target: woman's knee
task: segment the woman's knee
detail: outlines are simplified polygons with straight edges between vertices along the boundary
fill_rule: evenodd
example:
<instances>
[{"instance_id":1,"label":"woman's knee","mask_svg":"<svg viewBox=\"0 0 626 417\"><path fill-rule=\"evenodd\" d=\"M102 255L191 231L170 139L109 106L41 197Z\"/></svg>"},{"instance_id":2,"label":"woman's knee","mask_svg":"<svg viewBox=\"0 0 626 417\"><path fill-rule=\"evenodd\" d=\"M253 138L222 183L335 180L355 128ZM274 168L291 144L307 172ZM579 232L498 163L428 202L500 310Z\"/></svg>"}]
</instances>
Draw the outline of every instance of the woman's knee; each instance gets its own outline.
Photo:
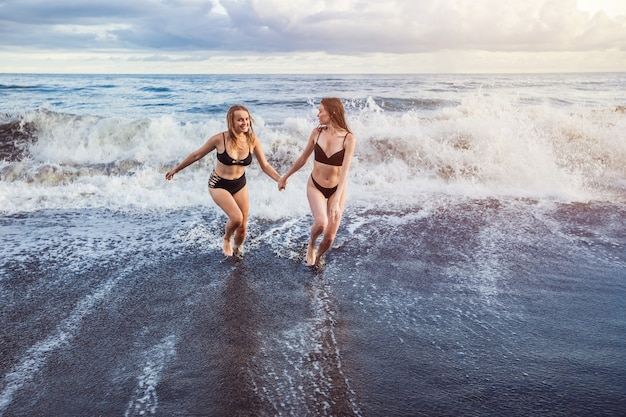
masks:
<instances>
[{"instance_id":1,"label":"woman's knee","mask_svg":"<svg viewBox=\"0 0 626 417\"><path fill-rule=\"evenodd\" d=\"M244 216L240 213L236 214L232 214L229 218L230 224L231 222L232 227L236 229L245 228Z\"/></svg>"},{"instance_id":2,"label":"woman's knee","mask_svg":"<svg viewBox=\"0 0 626 417\"><path fill-rule=\"evenodd\" d=\"M312 228L312 232L315 234L322 234L324 231L328 223L323 220L315 220L313 225Z\"/></svg>"},{"instance_id":3,"label":"woman's knee","mask_svg":"<svg viewBox=\"0 0 626 417\"><path fill-rule=\"evenodd\" d=\"M324 234L323 239L329 246L332 245L335 239L336 235L336 233L325 231Z\"/></svg>"}]
</instances>

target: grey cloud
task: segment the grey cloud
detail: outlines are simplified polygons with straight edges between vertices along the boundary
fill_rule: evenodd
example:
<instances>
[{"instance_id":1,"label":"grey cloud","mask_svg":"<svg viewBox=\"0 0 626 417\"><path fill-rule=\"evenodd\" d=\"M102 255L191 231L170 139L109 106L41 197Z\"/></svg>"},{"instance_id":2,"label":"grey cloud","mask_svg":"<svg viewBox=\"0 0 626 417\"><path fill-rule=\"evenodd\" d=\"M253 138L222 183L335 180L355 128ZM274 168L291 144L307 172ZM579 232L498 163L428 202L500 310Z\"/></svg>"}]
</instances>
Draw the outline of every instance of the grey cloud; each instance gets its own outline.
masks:
<instances>
[{"instance_id":1,"label":"grey cloud","mask_svg":"<svg viewBox=\"0 0 626 417\"><path fill-rule=\"evenodd\" d=\"M40 0L6 0L0 3L0 21L4 20L18 23L39 24L84 23L88 22L109 21L113 19L126 19L143 15L149 2L144 0L130 1L113 0L109 1L69 0L52 1Z\"/></svg>"},{"instance_id":2,"label":"grey cloud","mask_svg":"<svg viewBox=\"0 0 626 417\"><path fill-rule=\"evenodd\" d=\"M120 49L162 51L308 52L319 51L340 54L355 54L381 52L409 53L450 49L481 49L495 51L581 50L623 47L626 36L626 24L602 15L590 16L573 8L575 2L568 0L548 0L528 2L503 2L499 0L448 0L444 1L376 0L346 0L332 3L321 0L277 1L221 0L221 8L217 9L211 1L165 0L120 0L98 1L76 0L10 0L0 3L0 46L10 46L69 49ZM69 29L75 25L82 30L60 30L60 24Z\"/></svg>"}]
</instances>

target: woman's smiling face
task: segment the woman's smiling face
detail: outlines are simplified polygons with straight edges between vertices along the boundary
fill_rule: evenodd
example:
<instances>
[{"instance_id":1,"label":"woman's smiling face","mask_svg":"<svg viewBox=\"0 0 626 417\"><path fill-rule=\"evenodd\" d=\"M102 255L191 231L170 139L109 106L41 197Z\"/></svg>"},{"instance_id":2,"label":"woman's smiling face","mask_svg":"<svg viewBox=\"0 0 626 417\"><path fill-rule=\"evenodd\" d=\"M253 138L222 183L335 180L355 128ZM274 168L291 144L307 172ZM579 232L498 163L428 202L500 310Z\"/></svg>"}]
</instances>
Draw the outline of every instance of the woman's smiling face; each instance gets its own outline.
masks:
<instances>
[{"instance_id":1,"label":"woman's smiling face","mask_svg":"<svg viewBox=\"0 0 626 417\"><path fill-rule=\"evenodd\" d=\"M236 133L247 133L250 127L250 117L248 113L244 110L236 110L233 114L233 127Z\"/></svg>"}]
</instances>

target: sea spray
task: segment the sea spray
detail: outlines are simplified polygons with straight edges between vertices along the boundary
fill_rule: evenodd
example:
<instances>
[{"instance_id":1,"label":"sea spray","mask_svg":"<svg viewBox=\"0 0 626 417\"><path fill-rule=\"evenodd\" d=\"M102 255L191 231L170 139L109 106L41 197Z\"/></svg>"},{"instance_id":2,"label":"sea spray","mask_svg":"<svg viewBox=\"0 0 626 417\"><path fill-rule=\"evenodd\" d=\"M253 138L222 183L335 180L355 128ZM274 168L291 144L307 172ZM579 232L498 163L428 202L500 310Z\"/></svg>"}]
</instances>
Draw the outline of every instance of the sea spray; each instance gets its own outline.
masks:
<instances>
[{"instance_id":1,"label":"sea spray","mask_svg":"<svg viewBox=\"0 0 626 417\"><path fill-rule=\"evenodd\" d=\"M547 78L456 77L454 83L445 83L440 76L425 79L413 92L389 84L380 92L365 89L368 95L359 95L357 90L344 94L349 124L358 141L349 180L350 204L392 205L399 201L423 199L422 193L437 192L479 198L508 197L570 201L623 200L626 171L626 144L621 137L626 128L626 116L616 109L616 101L601 96L592 106L578 99L580 93L564 91L562 102L540 96L552 91ZM145 108L141 114L108 114L81 114L67 112L48 106L5 113L3 121L0 163L0 201L3 213L52 208L96 207L150 209L209 206L206 181L216 162L212 154L176 175L173 182L164 182L164 173L214 134L226 129L224 115L215 109L204 116L174 101L167 115ZM290 97L266 106L259 103L249 106L256 120L255 128L269 162L284 173L302 151L316 123L317 104L315 99ZM303 191L294 194L292 188L303 190L312 160L308 166L292 177L286 193L278 193L271 180L263 175L255 162L248 170L251 186L263 191L261 196L251 192L252 216L275 219L277 211L286 215L285 207L296 207L299 213L307 208L302 206ZM130 94L138 79L131 78L131 83L117 91L107 87L103 92L109 95ZM178 93L183 100L195 96L183 89ZM138 89L141 97L156 90ZM575 78L572 89L586 84ZM379 85L396 79L374 79ZM276 116L282 107L285 118ZM607 85L616 82L608 76ZM170 85L167 91L176 94Z\"/></svg>"}]
</instances>

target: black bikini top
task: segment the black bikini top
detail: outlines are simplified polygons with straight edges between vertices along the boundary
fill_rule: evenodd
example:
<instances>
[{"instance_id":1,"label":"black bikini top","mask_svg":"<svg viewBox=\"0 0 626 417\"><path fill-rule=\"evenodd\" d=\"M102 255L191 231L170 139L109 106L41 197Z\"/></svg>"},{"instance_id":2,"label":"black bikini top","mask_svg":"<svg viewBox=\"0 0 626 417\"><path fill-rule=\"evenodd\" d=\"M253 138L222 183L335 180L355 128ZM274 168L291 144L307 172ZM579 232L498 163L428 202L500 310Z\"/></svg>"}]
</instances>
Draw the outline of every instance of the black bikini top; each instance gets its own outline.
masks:
<instances>
[{"instance_id":1,"label":"black bikini top","mask_svg":"<svg viewBox=\"0 0 626 417\"><path fill-rule=\"evenodd\" d=\"M227 165L236 165L247 166L251 164L252 160L252 156L250 150L247 157L243 159L239 160L234 159L227 154L226 147L226 142L225 135L223 132L224 146L225 148L223 153L217 153L217 158L222 164Z\"/></svg>"},{"instance_id":2,"label":"black bikini top","mask_svg":"<svg viewBox=\"0 0 626 417\"><path fill-rule=\"evenodd\" d=\"M322 130L320 128L318 136L315 143L314 153L314 157L315 161L329 165L334 166L342 166L345 152L345 148L339 151L328 157L324 151L318 143L318 140ZM349 132L344 136L344 144L346 138Z\"/></svg>"}]
</instances>

